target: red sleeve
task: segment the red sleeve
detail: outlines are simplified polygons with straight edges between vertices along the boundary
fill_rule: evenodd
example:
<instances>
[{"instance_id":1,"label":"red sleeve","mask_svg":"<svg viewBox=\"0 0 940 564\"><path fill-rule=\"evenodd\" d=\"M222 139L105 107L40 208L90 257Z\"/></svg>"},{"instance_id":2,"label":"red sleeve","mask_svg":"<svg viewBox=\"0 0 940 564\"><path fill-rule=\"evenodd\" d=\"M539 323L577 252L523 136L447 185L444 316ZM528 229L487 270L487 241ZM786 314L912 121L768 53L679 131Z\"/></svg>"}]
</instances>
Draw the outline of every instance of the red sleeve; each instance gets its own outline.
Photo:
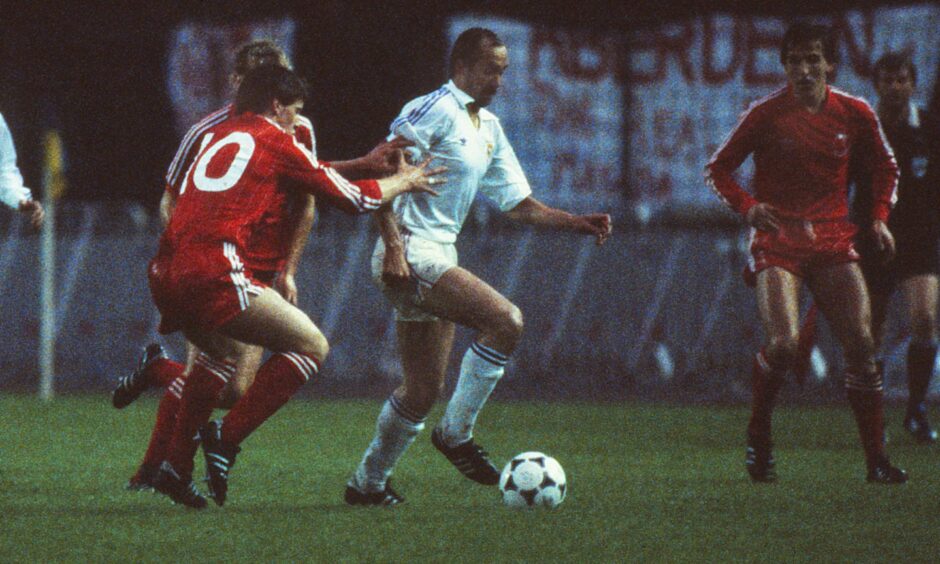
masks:
<instances>
[{"instance_id":1,"label":"red sleeve","mask_svg":"<svg viewBox=\"0 0 940 564\"><path fill-rule=\"evenodd\" d=\"M868 163L869 171L871 175L872 205L872 221L887 221L891 209L897 201L897 193L899 170L893 151L888 142L876 114L867 103L860 102L859 106L862 114L862 125L860 134L865 147L870 147L870 155L862 155L862 161Z\"/></svg>"},{"instance_id":2,"label":"red sleeve","mask_svg":"<svg viewBox=\"0 0 940 564\"><path fill-rule=\"evenodd\" d=\"M741 115L737 124L712 157L705 168L705 179L706 183L726 205L739 214L746 215L749 209L758 203L734 178L733 174L744 161L756 148L758 118L753 105Z\"/></svg>"},{"instance_id":3,"label":"red sleeve","mask_svg":"<svg viewBox=\"0 0 940 564\"><path fill-rule=\"evenodd\" d=\"M297 183L300 189L325 201L347 213L368 213L374 211L381 205L382 193L376 180L365 180L353 182L346 179L335 170L316 161L311 153L307 151L292 136L284 136L284 150L279 152L284 155L282 171L285 176Z\"/></svg>"}]
</instances>

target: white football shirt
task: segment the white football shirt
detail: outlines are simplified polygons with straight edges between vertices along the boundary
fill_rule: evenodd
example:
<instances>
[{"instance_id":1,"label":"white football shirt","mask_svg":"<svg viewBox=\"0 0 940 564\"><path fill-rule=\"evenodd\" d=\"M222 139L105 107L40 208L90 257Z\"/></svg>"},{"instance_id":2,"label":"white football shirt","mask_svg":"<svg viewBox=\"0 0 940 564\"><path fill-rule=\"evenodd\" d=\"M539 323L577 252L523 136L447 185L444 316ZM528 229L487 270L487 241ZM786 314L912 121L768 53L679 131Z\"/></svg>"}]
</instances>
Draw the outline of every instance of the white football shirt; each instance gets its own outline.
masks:
<instances>
[{"instance_id":1,"label":"white football shirt","mask_svg":"<svg viewBox=\"0 0 940 564\"><path fill-rule=\"evenodd\" d=\"M417 193L407 193L397 198L393 205L402 226L420 237L441 243L454 243L460 231L478 190L495 203L501 211L509 211L531 194L531 189L515 154L502 129L497 117L484 108L479 109L480 128L474 127L466 107L473 99L450 81L436 91L413 100L404 106L398 118L391 123L389 140L399 135L415 142L413 157L419 162L428 156L432 157L431 167L446 166L446 184L435 186L439 196Z\"/></svg>"},{"instance_id":2,"label":"white football shirt","mask_svg":"<svg viewBox=\"0 0 940 564\"><path fill-rule=\"evenodd\" d=\"M18 209L20 201L32 198L30 190L23 185L23 179L16 163L16 153L11 134L1 113L0 115L0 200L6 205L14 209Z\"/></svg>"}]
</instances>

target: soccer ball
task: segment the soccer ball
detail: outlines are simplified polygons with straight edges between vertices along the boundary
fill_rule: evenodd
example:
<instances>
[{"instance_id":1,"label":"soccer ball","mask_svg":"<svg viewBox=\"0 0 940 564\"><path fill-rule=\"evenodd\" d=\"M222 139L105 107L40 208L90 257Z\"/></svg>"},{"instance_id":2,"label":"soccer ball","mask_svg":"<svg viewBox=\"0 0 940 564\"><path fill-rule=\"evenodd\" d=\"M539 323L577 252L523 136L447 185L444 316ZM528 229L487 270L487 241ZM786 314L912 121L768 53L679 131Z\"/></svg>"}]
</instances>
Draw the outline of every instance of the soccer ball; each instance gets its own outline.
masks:
<instances>
[{"instance_id":1,"label":"soccer ball","mask_svg":"<svg viewBox=\"0 0 940 564\"><path fill-rule=\"evenodd\" d=\"M525 452L518 455L506 464L501 474L499 487L504 503L512 508L557 507L565 498L567 489L565 472L557 460L541 452Z\"/></svg>"}]
</instances>

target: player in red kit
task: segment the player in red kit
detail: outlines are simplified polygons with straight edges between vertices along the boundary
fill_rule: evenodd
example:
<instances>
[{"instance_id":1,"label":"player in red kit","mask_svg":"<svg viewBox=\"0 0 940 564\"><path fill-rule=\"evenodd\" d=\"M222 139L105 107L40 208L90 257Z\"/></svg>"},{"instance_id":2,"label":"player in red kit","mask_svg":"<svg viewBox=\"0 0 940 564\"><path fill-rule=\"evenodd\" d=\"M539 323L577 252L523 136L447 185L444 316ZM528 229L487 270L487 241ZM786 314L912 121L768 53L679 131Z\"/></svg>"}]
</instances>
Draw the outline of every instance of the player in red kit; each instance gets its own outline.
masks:
<instances>
[{"instance_id":1,"label":"player in red kit","mask_svg":"<svg viewBox=\"0 0 940 564\"><path fill-rule=\"evenodd\" d=\"M237 116L215 126L204 136L196 159L188 171L176 205L149 270L150 289L161 316L160 332L182 331L201 351L185 384L167 457L154 479L155 488L179 503L199 508L207 504L192 482L191 437L199 433L206 456L211 492L219 506L225 502L228 474L242 441L285 403L297 389L317 372L328 351L328 341L304 313L256 278L244 259L260 224L276 210L285 191L307 192L349 213L369 213L404 192L430 192L440 170L409 166L400 158L397 173L384 179L349 182L330 167L319 164L291 133L306 90L297 75L280 66L265 66L248 73L238 90L235 109ZM260 367L253 384L222 421L206 425L219 393L234 373L239 343L249 343L267 348L275 354ZM274 215L274 223L285 221L287 217Z\"/></svg>"},{"instance_id":2,"label":"player in red kit","mask_svg":"<svg viewBox=\"0 0 940 564\"><path fill-rule=\"evenodd\" d=\"M258 280L280 292L291 303L297 306L297 290L294 277L314 220L314 197L297 192L285 192L271 213L260 222L244 258ZM137 399L142 392L151 387L165 388L157 413L156 420L145 455L127 486L131 490L149 489L158 467L165 456L166 446L173 429L182 389L199 351L187 343L187 360L185 366L168 358L159 344L153 343L145 348L135 371L119 380L112 394L112 402L119 410ZM168 223L187 172L195 159L203 138L212 128L234 117L234 104L228 104L191 127L183 139L166 175L166 187L160 205L160 212L164 227ZM378 177L394 173L396 164L391 159L395 151L408 144L399 139L382 142L366 155L353 160L332 162L331 166L347 178ZM291 68L290 62L283 50L271 40L256 40L241 46L235 54L235 67L230 81L236 89L246 73L255 68L266 65L276 65ZM217 407L228 408L249 388L261 363L263 348L244 345L237 356L235 374L220 396ZM316 157L316 139L312 124L306 117L298 115L293 130L298 141ZM287 221L276 221L275 215L286 214ZM195 455L196 445L194 441L191 449Z\"/></svg>"},{"instance_id":3,"label":"player in red kit","mask_svg":"<svg viewBox=\"0 0 940 564\"><path fill-rule=\"evenodd\" d=\"M865 101L827 86L828 75L834 70L835 46L829 28L800 22L790 27L783 37L780 54L789 85L751 105L706 166L706 180L724 202L752 227L751 268L756 274L758 308L766 339L764 348L756 355L753 377L752 415L748 424L746 466L753 481L771 481L776 478L771 437L771 417L775 398L798 353L799 290L805 282L843 348L846 363L845 388L860 434L870 482L893 484L906 482L906 472L891 465L883 448L883 379L876 364L869 299L853 242L857 229L848 218L848 174L850 157L861 157L871 181L871 214L865 227L878 250L889 257L894 251L894 240L885 223L894 200L897 183L897 165L874 112ZM736 182L732 173L752 154L755 166L753 197Z\"/></svg>"}]
</instances>

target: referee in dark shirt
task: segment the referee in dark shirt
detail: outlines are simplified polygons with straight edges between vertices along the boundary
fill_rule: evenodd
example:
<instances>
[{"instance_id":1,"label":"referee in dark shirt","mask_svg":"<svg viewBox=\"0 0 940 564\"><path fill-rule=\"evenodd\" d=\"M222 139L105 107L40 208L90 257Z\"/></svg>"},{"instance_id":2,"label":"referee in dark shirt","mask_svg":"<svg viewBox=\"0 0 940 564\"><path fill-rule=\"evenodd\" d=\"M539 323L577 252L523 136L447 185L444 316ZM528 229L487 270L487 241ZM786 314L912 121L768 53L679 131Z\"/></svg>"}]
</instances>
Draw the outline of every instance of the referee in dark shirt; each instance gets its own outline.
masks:
<instances>
[{"instance_id":1,"label":"referee in dark shirt","mask_svg":"<svg viewBox=\"0 0 940 564\"><path fill-rule=\"evenodd\" d=\"M874 64L873 79L879 97L877 110L885 133L897 159L900 173L897 202L889 218L888 226L896 241L896 256L886 263L862 229L857 246L863 257L862 266L869 287L872 304L873 332L877 343L881 344L887 305L893 292L899 288L904 299L911 337L907 353L907 367L909 398L904 423L905 429L919 442L934 443L938 435L931 427L927 418L925 399L934 366L938 340L937 323L940 228L940 124L935 117L911 101L917 82L917 70L908 53L886 53ZM870 217L870 191L858 185L853 208L854 218Z\"/></svg>"}]
</instances>

